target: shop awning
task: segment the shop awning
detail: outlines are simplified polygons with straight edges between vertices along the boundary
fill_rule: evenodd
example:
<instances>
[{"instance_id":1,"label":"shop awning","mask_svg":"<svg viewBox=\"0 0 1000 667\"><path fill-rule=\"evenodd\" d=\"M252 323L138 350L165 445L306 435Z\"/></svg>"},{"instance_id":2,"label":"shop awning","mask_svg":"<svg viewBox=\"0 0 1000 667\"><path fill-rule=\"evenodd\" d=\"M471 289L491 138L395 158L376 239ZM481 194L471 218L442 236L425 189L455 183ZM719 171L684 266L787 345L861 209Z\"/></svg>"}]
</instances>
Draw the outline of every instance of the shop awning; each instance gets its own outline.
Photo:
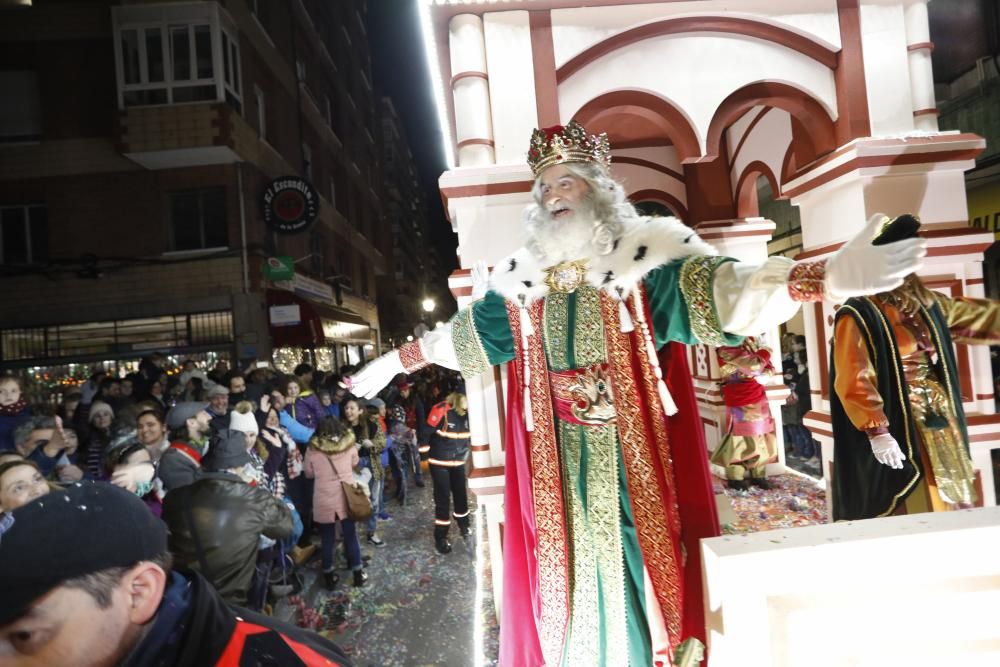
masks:
<instances>
[{"instance_id":1,"label":"shop awning","mask_svg":"<svg viewBox=\"0 0 1000 667\"><path fill-rule=\"evenodd\" d=\"M371 331L369 323L352 311L312 301L290 291L269 289L266 294L269 316L269 326L273 347L316 347L336 343L370 343Z\"/></svg>"}]
</instances>

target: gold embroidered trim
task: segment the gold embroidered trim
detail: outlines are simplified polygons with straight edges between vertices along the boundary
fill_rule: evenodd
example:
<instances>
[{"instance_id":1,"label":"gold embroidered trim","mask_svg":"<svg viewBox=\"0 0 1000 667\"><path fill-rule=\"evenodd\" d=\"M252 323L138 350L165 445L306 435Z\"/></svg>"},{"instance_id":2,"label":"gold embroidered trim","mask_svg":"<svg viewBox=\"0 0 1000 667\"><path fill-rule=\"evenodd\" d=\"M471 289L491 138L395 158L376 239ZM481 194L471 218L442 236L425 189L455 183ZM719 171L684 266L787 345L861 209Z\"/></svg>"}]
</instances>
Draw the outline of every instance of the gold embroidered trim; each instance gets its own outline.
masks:
<instances>
[{"instance_id":1,"label":"gold embroidered trim","mask_svg":"<svg viewBox=\"0 0 1000 667\"><path fill-rule=\"evenodd\" d=\"M693 256L683 262L680 272L680 288L687 305L692 332L701 343L718 346L726 343L714 302L713 294L714 272L718 266L729 259L717 256Z\"/></svg>"},{"instance_id":2,"label":"gold embroidered trim","mask_svg":"<svg viewBox=\"0 0 1000 667\"><path fill-rule=\"evenodd\" d=\"M537 537L536 551L540 605L540 616L538 629L541 648L547 664L559 666L566 637L569 614L569 576L566 522L558 447L555 436L555 427L544 351L540 340L541 336L537 333L528 339L527 362L530 366L530 397L535 429L528 433L532 465L530 472L532 480L533 498ZM525 372L519 309L509 300L506 305L513 339L519 349L515 361L523 378ZM529 316L535 332L542 331L542 299L529 306ZM511 390L520 391L524 387L518 387Z\"/></svg>"},{"instance_id":3,"label":"gold embroidered trim","mask_svg":"<svg viewBox=\"0 0 1000 667\"><path fill-rule=\"evenodd\" d=\"M459 311L452 320L452 336L453 344L462 375L467 378L474 377L483 373L491 367L489 360L475 325L473 305Z\"/></svg>"},{"instance_id":4,"label":"gold embroidered trim","mask_svg":"<svg viewBox=\"0 0 1000 667\"><path fill-rule=\"evenodd\" d=\"M574 349L574 367L581 368L603 363L606 359L606 354L603 329L603 320L601 316L600 295L597 289L590 286L584 286L576 291L577 298L573 345Z\"/></svg>"},{"instance_id":5,"label":"gold embroidered trim","mask_svg":"<svg viewBox=\"0 0 1000 667\"><path fill-rule=\"evenodd\" d=\"M543 341L548 365L553 370L566 370L574 366L568 352L569 344L569 303L570 295L556 292L548 294L543 300L543 320L544 332Z\"/></svg>"},{"instance_id":6,"label":"gold embroidered trim","mask_svg":"<svg viewBox=\"0 0 1000 667\"><path fill-rule=\"evenodd\" d=\"M616 428L612 426L594 428L583 427L588 446L587 483L587 505L591 536L596 555L602 596L605 634L605 652L603 665L627 664L627 659L622 659L622 647L628 646L624 564L624 557L621 533L620 503L618 481L618 442Z\"/></svg>"},{"instance_id":7,"label":"gold embroidered trim","mask_svg":"<svg viewBox=\"0 0 1000 667\"><path fill-rule=\"evenodd\" d=\"M814 262L797 262L789 272L787 282L788 293L794 302L815 302L822 301L824 297L824 287L827 259Z\"/></svg>"},{"instance_id":8,"label":"gold embroidered trim","mask_svg":"<svg viewBox=\"0 0 1000 667\"><path fill-rule=\"evenodd\" d=\"M421 347L419 341L412 341L401 346L398 351L401 364L407 373L412 373L429 365L429 361L425 358Z\"/></svg>"},{"instance_id":9,"label":"gold embroidered trim","mask_svg":"<svg viewBox=\"0 0 1000 667\"><path fill-rule=\"evenodd\" d=\"M631 407L620 411L617 422L622 454L639 545L663 614L670 641L675 645L681 637L683 600L678 548L675 542L676 509L667 513L674 516L664 517L664 508L656 470L653 464L656 454L667 448L666 427L651 429L645 418L663 414L661 409L654 413L656 391L640 391L632 374L632 361L636 334L621 333L617 304L609 297L603 297L602 304L608 348L608 358L612 368L614 389L621 405ZM664 461L662 467L669 472L670 465ZM673 483L669 474L666 483Z\"/></svg>"},{"instance_id":10,"label":"gold embroidered trim","mask_svg":"<svg viewBox=\"0 0 1000 667\"><path fill-rule=\"evenodd\" d=\"M583 427L562 422L558 422L567 515L567 533L570 538L570 550L569 567L572 573L569 637L566 643L562 665L599 665L600 612L597 555L592 533L588 524L588 499L580 496L582 452L584 445Z\"/></svg>"}]
</instances>

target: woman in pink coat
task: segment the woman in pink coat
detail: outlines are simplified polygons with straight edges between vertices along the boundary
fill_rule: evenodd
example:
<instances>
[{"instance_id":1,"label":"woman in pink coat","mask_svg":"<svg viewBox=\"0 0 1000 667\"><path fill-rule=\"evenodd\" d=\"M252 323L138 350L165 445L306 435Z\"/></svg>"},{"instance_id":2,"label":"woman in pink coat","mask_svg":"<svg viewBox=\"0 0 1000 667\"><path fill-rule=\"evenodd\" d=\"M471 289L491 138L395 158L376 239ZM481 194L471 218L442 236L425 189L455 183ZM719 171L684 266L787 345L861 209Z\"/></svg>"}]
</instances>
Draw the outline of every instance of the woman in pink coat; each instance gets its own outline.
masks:
<instances>
[{"instance_id":1,"label":"woman in pink coat","mask_svg":"<svg viewBox=\"0 0 1000 667\"><path fill-rule=\"evenodd\" d=\"M334 555L336 526L339 521L345 543L349 565L354 572L354 586L362 586L367 579L367 575L362 568L360 546L354 521L349 518L347 501L341 482L354 483L354 469L359 460L354 432L332 416L322 420L309 444L304 463L304 472L307 477L315 480L313 499L313 516L321 537L321 551L324 582L327 589L333 589L339 579L334 570Z\"/></svg>"}]
</instances>

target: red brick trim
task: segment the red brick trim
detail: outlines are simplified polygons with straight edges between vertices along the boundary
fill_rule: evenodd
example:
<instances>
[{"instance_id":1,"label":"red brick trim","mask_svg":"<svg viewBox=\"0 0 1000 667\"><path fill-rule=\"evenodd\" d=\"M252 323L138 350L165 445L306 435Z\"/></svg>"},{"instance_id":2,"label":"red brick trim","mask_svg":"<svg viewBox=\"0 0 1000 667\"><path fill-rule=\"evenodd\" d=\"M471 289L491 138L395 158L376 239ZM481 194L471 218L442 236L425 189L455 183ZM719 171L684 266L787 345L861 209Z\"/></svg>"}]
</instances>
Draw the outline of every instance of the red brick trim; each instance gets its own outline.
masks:
<instances>
[{"instance_id":1,"label":"red brick trim","mask_svg":"<svg viewBox=\"0 0 1000 667\"><path fill-rule=\"evenodd\" d=\"M781 198L780 187L770 167L762 161L756 160L748 164L738 179L735 192L737 207L737 215L742 218L759 216L759 208L757 198L756 176L763 175L768 181L775 199Z\"/></svg>"},{"instance_id":2,"label":"red brick trim","mask_svg":"<svg viewBox=\"0 0 1000 667\"><path fill-rule=\"evenodd\" d=\"M750 84L731 93L718 107L708 129L706 141L706 152L701 161L712 160L719 156L725 130L753 107L760 105L779 108L787 112L802 125L812 146L812 155L823 155L834 150L838 145L835 139L835 125L826 109L815 99L805 92L788 84L772 81L764 81Z\"/></svg>"},{"instance_id":3,"label":"red brick trim","mask_svg":"<svg viewBox=\"0 0 1000 667\"><path fill-rule=\"evenodd\" d=\"M871 135L871 126L864 66L864 57L862 45L859 0L837 0L839 27L842 48L838 55L834 76L837 99L836 145L841 146L854 139Z\"/></svg>"},{"instance_id":4,"label":"red brick trim","mask_svg":"<svg viewBox=\"0 0 1000 667\"><path fill-rule=\"evenodd\" d=\"M818 175L814 178L784 192L787 197L795 197L812 190L841 176L859 169L919 164L930 164L954 161L973 160L982 152L982 148L917 153L908 153L881 155L859 156Z\"/></svg>"},{"instance_id":5,"label":"red brick trim","mask_svg":"<svg viewBox=\"0 0 1000 667\"><path fill-rule=\"evenodd\" d=\"M747 126L744 132L740 138L733 152L730 162L731 164L735 164L743 146L755 127L769 111L771 111L773 107L765 107L753 118Z\"/></svg>"},{"instance_id":6,"label":"red brick trim","mask_svg":"<svg viewBox=\"0 0 1000 667\"><path fill-rule=\"evenodd\" d=\"M627 156L612 155L612 164L629 164L654 170L677 180L683 182L684 178L682 174L673 170L666 166L649 160Z\"/></svg>"},{"instance_id":7,"label":"red brick trim","mask_svg":"<svg viewBox=\"0 0 1000 667\"><path fill-rule=\"evenodd\" d=\"M914 110L912 113L913 117L918 117L926 115L932 115L936 116L940 115L940 111L936 108L924 108L922 109Z\"/></svg>"},{"instance_id":8,"label":"red brick trim","mask_svg":"<svg viewBox=\"0 0 1000 667\"><path fill-rule=\"evenodd\" d=\"M800 53L832 69L837 65L837 53L822 44L791 30L751 19L713 16L699 16L668 19L640 26L612 36L588 48L568 61L557 70L557 79L560 84L591 63L613 52L640 41L656 37L696 32L728 33L775 43Z\"/></svg>"},{"instance_id":9,"label":"red brick trim","mask_svg":"<svg viewBox=\"0 0 1000 667\"><path fill-rule=\"evenodd\" d=\"M454 88L455 84L459 81L466 78L480 78L487 81L489 80L488 73L476 71L463 71L452 76L451 81L451 88Z\"/></svg>"},{"instance_id":10,"label":"red brick trim","mask_svg":"<svg viewBox=\"0 0 1000 667\"><path fill-rule=\"evenodd\" d=\"M534 74L534 83L538 122L539 128L560 124L558 94L558 87L552 31L551 14L550 10L533 10L528 13L529 19L530 39L533 58Z\"/></svg>"},{"instance_id":11,"label":"red brick trim","mask_svg":"<svg viewBox=\"0 0 1000 667\"><path fill-rule=\"evenodd\" d=\"M469 474L469 478L473 479L503 475L505 468L504 466L494 466L496 467L476 468Z\"/></svg>"},{"instance_id":12,"label":"red brick trim","mask_svg":"<svg viewBox=\"0 0 1000 667\"><path fill-rule=\"evenodd\" d=\"M631 112L642 116L660 129L664 138L668 138L675 147L681 163L697 161L701 154L700 144L692 123L682 111L666 100L656 95L644 91L630 90L618 90L601 95L589 101L572 116L591 132L599 132L607 129L603 126L625 107ZM625 145L616 144L619 149Z\"/></svg>"},{"instance_id":13,"label":"red brick trim","mask_svg":"<svg viewBox=\"0 0 1000 667\"><path fill-rule=\"evenodd\" d=\"M461 141L457 143L457 148L460 149L466 146L473 145L483 145L491 147L495 146L494 140L483 138L470 138Z\"/></svg>"},{"instance_id":14,"label":"red brick trim","mask_svg":"<svg viewBox=\"0 0 1000 667\"><path fill-rule=\"evenodd\" d=\"M931 40L926 42L922 42L910 44L907 45L907 51L911 52L923 49L927 49L929 53L934 52L935 44Z\"/></svg>"},{"instance_id":15,"label":"red brick trim","mask_svg":"<svg viewBox=\"0 0 1000 667\"><path fill-rule=\"evenodd\" d=\"M688 225L688 212L687 208L680 200L670 193L657 189L647 189L634 192L629 195L629 199L634 202L649 201L656 201L670 208L681 221Z\"/></svg>"}]
</instances>

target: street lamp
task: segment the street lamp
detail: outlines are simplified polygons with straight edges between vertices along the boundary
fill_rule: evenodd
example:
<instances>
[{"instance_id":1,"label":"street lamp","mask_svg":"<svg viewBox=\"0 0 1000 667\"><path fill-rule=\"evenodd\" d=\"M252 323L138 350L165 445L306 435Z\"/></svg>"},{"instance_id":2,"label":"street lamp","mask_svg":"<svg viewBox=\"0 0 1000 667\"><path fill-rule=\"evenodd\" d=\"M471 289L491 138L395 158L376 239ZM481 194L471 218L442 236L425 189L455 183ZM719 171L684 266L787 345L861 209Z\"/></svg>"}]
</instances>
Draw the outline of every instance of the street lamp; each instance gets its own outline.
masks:
<instances>
[{"instance_id":1,"label":"street lamp","mask_svg":"<svg viewBox=\"0 0 1000 667\"><path fill-rule=\"evenodd\" d=\"M412 335L408 335L406 338L406 339L408 342L412 342L413 341L413 337Z\"/></svg>"},{"instance_id":2,"label":"street lamp","mask_svg":"<svg viewBox=\"0 0 1000 667\"><path fill-rule=\"evenodd\" d=\"M422 307L425 312L430 313L434 311L436 304L434 300L430 298L425 298L422 302Z\"/></svg>"}]
</instances>

